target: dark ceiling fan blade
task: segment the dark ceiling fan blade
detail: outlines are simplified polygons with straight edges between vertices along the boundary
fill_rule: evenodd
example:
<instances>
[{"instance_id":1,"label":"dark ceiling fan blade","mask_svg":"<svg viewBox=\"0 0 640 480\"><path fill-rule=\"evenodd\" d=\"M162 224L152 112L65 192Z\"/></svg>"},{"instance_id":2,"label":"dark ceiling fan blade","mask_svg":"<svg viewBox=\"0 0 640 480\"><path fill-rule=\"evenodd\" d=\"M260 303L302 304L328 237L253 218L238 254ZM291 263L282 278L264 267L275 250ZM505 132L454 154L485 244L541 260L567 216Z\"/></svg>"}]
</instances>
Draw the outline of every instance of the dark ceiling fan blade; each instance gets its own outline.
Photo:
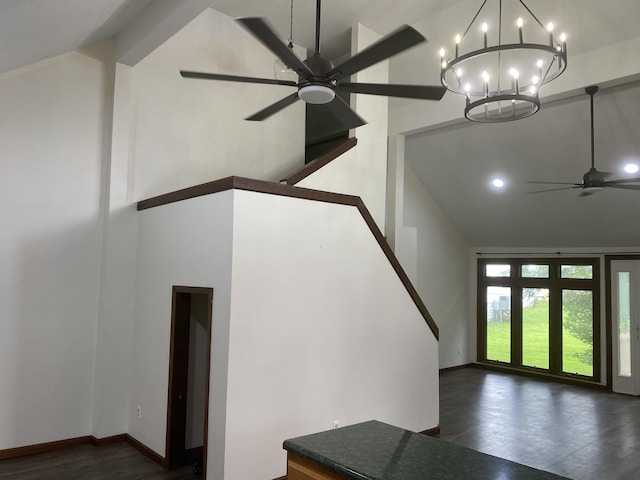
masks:
<instances>
[{"instance_id":1,"label":"dark ceiling fan blade","mask_svg":"<svg viewBox=\"0 0 640 480\"><path fill-rule=\"evenodd\" d=\"M583 185L582 184L570 182L560 182L540 181L529 181L526 183L535 184L543 184L568 185L572 185L575 187L580 187ZM568 188L572 188L574 187L570 187Z\"/></svg>"},{"instance_id":2,"label":"dark ceiling fan blade","mask_svg":"<svg viewBox=\"0 0 640 480\"><path fill-rule=\"evenodd\" d=\"M189 71L185 71L181 70L180 73L183 78L191 78L211 80L217 80L239 82L250 83L267 84L291 86L297 86L297 83L292 81L261 78L240 76L209 73Z\"/></svg>"},{"instance_id":3,"label":"dark ceiling fan blade","mask_svg":"<svg viewBox=\"0 0 640 480\"><path fill-rule=\"evenodd\" d=\"M581 185L573 185L575 186L565 187L556 188L527 192L529 194L533 194L549 192L563 190L579 188L582 188ZM538 183L536 182L528 182L531 183Z\"/></svg>"},{"instance_id":4,"label":"dark ceiling fan blade","mask_svg":"<svg viewBox=\"0 0 640 480\"><path fill-rule=\"evenodd\" d=\"M616 184L606 184L606 188L615 188L622 189L635 190L640 191L640 185L636 185Z\"/></svg>"},{"instance_id":5,"label":"dark ceiling fan blade","mask_svg":"<svg viewBox=\"0 0 640 480\"><path fill-rule=\"evenodd\" d=\"M261 121L282 110L290 105L294 103L298 100L298 92L294 93L270 105L264 109L246 118L246 120L253 121Z\"/></svg>"},{"instance_id":6,"label":"dark ceiling fan blade","mask_svg":"<svg viewBox=\"0 0 640 480\"><path fill-rule=\"evenodd\" d=\"M426 41L425 37L412 27L406 25L401 27L364 50L355 55L341 64L333 68L327 75L330 80L338 80L347 77L372 65L377 63L420 43Z\"/></svg>"},{"instance_id":7,"label":"dark ceiling fan blade","mask_svg":"<svg viewBox=\"0 0 640 480\"><path fill-rule=\"evenodd\" d=\"M344 92L397 97L432 100L440 100L448 88L441 86L400 85L398 84L383 84L361 83L341 83L336 86L336 90L345 91Z\"/></svg>"},{"instance_id":8,"label":"dark ceiling fan blade","mask_svg":"<svg viewBox=\"0 0 640 480\"><path fill-rule=\"evenodd\" d=\"M236 19L281 60L299 75L305 78L309 78L313 75L309 68L298 58L286 44L282 42L278 35L265 19L258 17L243 17Z\"/></svg>"},{"instance_id":9,"label":"dark ceiling fan blade","mask_svg":"<svg viewBox=\"0 0 640 480\"><path fill-rule=\"evenodd\" d=\"M636 177L632 178L627 178L615 180L606 181L604 182L605 186L613 186L622 184L640 182L640 177Z\"/></svg>"},{"instance_id":10,"label":"dark ceiling fan blade","mask_svg":"<svg viewBox=\"0 0 640 480\"><path fill-rule=\"evenodd\" d=\"M326 104L325 105L329 114L333 117L333 124L341 130L346 130L353 129L366 124L366 121L359 116L343 99L336 95L333 101Z\"/></svg>"}]
</instances>

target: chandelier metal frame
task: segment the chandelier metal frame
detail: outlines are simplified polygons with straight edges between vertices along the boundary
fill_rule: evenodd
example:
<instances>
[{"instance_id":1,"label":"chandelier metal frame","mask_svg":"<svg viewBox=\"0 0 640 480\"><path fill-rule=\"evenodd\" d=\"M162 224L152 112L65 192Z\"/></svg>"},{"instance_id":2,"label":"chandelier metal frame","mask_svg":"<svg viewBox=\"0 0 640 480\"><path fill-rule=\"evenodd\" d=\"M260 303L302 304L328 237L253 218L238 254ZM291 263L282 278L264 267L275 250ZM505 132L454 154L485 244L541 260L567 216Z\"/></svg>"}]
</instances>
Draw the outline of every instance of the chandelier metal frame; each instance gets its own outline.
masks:
<instances>
[{"instance_id":1,"label":"chandelier metal frame","mask_svg":"<svg viewBox=\"0 0 640 480\"><path fill-rule=\"evenodd\" d=\"M485 22L481 27L483 47L459 55L463 41L480 16L489 0L484 0L482 4L462 36L458 35L455 41L455 55L445 59L445 49L440 50L441 74L441 82L449 91L466 96L464 115L469 120L482 123L498 123L525 118L537 112L540 108L539 91L541 87L555 79L563 73L567 66L567 57L566 34L562 34L558 42L554 36L552 23L545 27L522 0L517 0L548 38L548 44L524 42L523 26L524 22L520 17L516 23L518 30L518 42L503 43L503 1L499 0L498 44L489 46L488 38L488 27ZM523 82L519 71L511 65L504 65L513 62L514 57L518 63L524 58L538 58L534 65L525 65L536 74ZM481 88L474 87L466 72L472 72L474 85L481 80ZM488 71L493 71L493 78L489 77Z\"/></svg>"}]
</instances>

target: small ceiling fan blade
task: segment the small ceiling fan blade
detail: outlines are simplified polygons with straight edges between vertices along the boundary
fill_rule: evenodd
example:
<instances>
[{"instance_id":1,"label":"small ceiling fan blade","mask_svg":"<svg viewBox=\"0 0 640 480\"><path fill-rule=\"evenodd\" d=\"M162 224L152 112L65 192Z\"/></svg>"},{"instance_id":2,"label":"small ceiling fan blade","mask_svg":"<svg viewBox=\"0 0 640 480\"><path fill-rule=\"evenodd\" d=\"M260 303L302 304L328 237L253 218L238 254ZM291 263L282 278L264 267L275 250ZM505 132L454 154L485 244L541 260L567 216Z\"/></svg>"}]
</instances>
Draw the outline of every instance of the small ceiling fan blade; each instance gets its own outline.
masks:
<instances>
[{"instance_id":1,"label":"small ceiling fan blade","mask_svg":"<svg viewBox=\"0 0 640 480\"><path fill-rule=\"evenodd\" d=\"M191 78L211 80L217 80L250 83L267 84L291 86L297 86L297 83L292 81L261 78L240 76L219 74L201 72L187 71L180 70L181 77L187 78Z\"/></svg>"},{"instance_id":2,"label":"small ceiling fan blade","mask_svg":"<svg viewBox=\"0 0 640 480\"><path fill-rule=\"evenodd\" d=\"M570 187L568 188L581 187L582 185L583 184L568 182L559 182L539 181L529 181L526 183L534 184L538 184L567 185L572 185L575 187Z\"/></svg>"},{"instance_id":3,"label":"small ceiling fan blade","mask_svg":"<svg viewBox=\"0 0 640 480\"><path fill-rule=\"evenodd\" d=\"M608 188L615 188L622 189L635 190L640 191L640 185L636 185L616 184L605 184L607 189Z\"/></svg>"},{"instance_id":4,"label":"small ceiling fan blade","mask_svg":"<svg viewBox=\"0 0 640 480\"><path fill-rule=\"evenodd\" d=\"M383 84L361 83L341 83L336 86L336 90L355 93L417 99L436 100L440 100L448 88L441 86L402 85L396 84Z\"/></svg>"},{"instance_id":5,"label":"small ceiling fan blade","mask_svg":"<svg viewBox=\"0 0 640 480\"><path fill-rule=\"evenodd\" d=\"M273 53L289 67L299 75L305 78L310 78L313 74L309 69L292 51L279 37L278 35L265 19L258 17L242 17L235 20L240 23L269 49Z\"/></svg>"},{"instance_id":6,"label":"small ceiling fan blade","mask_svg":"<svg viewBox=\"0 0 640 480\"><path fill-rule=\"evenodd\" d=\"M329 71L327 75L330 80L338 80L347 77L372 65L377 63L420 43L426 41L425 37L412 27L405 25L380 40Z\"/></svg>"},{"instance_id":7,"label":"small ceiling fan blade","mask_svg":"<svg viewBox=\"0 0 640 480\"><path fill-rule=\"evenodd\" d=\"M612 186L629 183L633 183L640 182L640 177L635 177L633 178L627 178L615 180L606 181L604 182L605 186Z\"/></svg>"},{"instance_id":8,"label":"small ceiling fan blade","mask_svg":"<svg viewBox=\"0 0 640 480\"><path fill-rule=\"evenodd\" d=\"M333 100L325 105L329 114L333 117L333 122L335 126L341 130L346 130L353 129L366 124L366 121L359 116L343 99L337 96Z\"/></svg>"},{"instance_id":9,"label":"small ceiling fan blade","mask_svg":"<svg viewBox=\"0 0 640 480\"><path fill-rule=\"evenodd\" d=\"M298 100L298 91L270 105L264 109L246 118L245 120L254 121L261 121L282 110L290 105L294 103Z\"/></svg>"},{"instance_id":10,"label":"small ceiling fan blade","mask_svg":"<svg viewBox=\"0 0 640 480\"><path fill-rule=\"evenodd\" d=\"M576 186L564 187L541 190L529 192L526 193L530 194L533 194L549 192L563 190L579 188L581 188L581 186ZM531 183L539 183L537 182L528 182Z\"/></svg>"}]
</instances>

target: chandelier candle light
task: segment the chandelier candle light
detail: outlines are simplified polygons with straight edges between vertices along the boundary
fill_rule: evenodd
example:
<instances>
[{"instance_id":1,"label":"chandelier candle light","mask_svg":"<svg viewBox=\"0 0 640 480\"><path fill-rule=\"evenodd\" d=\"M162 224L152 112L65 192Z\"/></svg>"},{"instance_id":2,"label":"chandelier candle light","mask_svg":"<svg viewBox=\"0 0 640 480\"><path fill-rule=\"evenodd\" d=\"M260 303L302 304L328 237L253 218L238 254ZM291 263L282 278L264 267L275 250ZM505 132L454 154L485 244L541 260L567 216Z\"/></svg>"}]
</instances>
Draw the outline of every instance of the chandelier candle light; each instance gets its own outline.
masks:
<instances>
[{"instance_id":1,"label":"chandelier candle light","mask_svg":"<svg viewBox=\"0 0 640 480\"><path fill-rule=\"evenodd\" d=\"M541 86L555 79L563 73L567 65L566 35L562 33L557 40L554 34L554 26L551 22L545 27L522 0L514 1L509 12L514 14L513 28L503 29L503 0L498 1L496 28L492 28L485 7L490 0L484 0L463 35L455 35L454 57L448 57L444 48L440 50L441 82L448 90L466 96L464 115L468 120L485 123L497 123L525 118L537 112L540 106L539 93ZM535 27L523 32L528 23Z\"/></svg>"}]
</instances>

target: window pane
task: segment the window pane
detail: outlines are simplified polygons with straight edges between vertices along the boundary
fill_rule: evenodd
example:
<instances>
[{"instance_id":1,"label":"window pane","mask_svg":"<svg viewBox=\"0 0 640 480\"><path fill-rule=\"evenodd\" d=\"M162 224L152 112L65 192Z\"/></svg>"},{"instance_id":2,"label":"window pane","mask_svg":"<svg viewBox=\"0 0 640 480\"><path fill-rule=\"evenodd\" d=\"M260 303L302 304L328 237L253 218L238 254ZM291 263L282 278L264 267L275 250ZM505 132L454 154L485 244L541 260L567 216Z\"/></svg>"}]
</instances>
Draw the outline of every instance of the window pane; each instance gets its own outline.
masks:
<instances>
[{"instance_id":1,"label":"window pane","mask_svg":"<svg viewBox=\"0 0 640 480\"><path fill-rule=\"evenodd\" d=\"M510 268L511 268L509 264L504 265L502 264L487 264L485 271L487 277L510 277Z\"/></svg>"},{"instance_id":2,"label":"window pane","mask_svg":"<svg viewBox=\"0 0 640 480\"><path fill-rule=\"evenodd\" d=\"M522 288L522 364L526 366L549 369L549 289Z\"/></svg>"},{"instance_id":3,"label":"window pane","mask_svg":"<svg viewBox=\"0 0 640 480\"><path fill-rule=\"evenodd\" d=\"M511 288L507 287L501 287L489 286L486 290L486 299L487 303L485 324L486 326L487 340L486 356L487 360L492 360L511 363Z\"/></svg>"},{"instance_id":4,"label":"window pane","mask_svg":"<svg viewBox=\"0 0 640 480\"><path fill-rule=\"evenodd\" d=\"M618 372L619 376L631 377L631 341L630 318L630 276L629 272L618 272L618 279L618 355L619 359L618 364L619 365Z\"/></svg>"},{"instance_id":5,"label":"window pane","mask_svg":"<svg viewBox=\"0 0 640 480\"><path fill-rule=\"evenodd\" d=\"M562 290L562 371L566 373L574 373L593 377L593 293L588 290Z\"/></svg>"},{"instance_id":6,"label":"window pane","mask_svg":"<svg viewBox=\"0 0 640 480\"><path fill-rule=\"evenodd\" d=\"M593 277L592 271L593 267L590 265L561 265L561 277L569 279L592 279Z\"/></svg>"},{"instance_id":7,"label":"window pane","mask_svg":"<svg viewBox=\"0 0 640 480\"><path fill-rule=\"evenodd\" d=\"M532 264L528 265L521 265L521 276L524 278L549 278L549 265L539 265Z\"/></svg>"}]
</instances>

